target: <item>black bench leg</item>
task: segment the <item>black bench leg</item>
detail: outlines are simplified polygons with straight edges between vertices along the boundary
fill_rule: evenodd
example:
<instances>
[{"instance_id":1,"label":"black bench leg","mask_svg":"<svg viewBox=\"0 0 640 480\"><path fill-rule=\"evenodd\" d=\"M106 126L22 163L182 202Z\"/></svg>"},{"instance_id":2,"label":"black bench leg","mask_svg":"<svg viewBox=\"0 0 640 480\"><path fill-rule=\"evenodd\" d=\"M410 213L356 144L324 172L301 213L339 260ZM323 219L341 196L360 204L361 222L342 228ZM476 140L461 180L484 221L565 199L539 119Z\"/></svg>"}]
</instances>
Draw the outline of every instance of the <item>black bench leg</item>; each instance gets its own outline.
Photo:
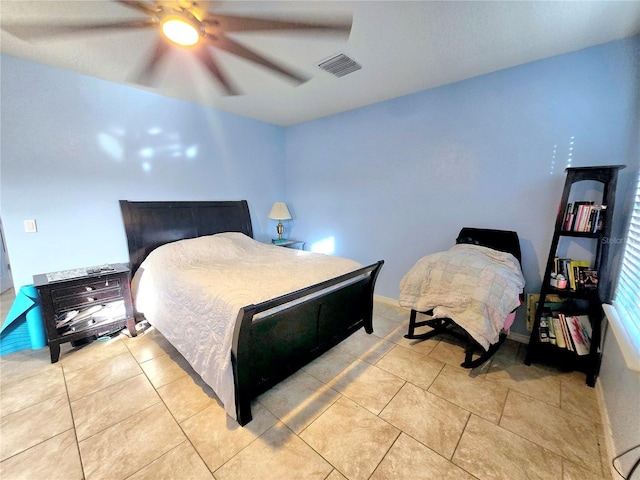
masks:
<instances>
[{"instance_id":1,"label":"black bench leg","mask_svg":"<svg viewBox=\"0 0 640 480\"><path fill-rule=\"evenodd\" d=\"M462 367L467 368L475 368L481 365L490 359L497 351L507 337L506 333L501 333L498 341L494 344L490 345L489 349L484 353L474 360L472 359L473 353L475 349L475 341L471 338L469 339L469 343L465 351L465 361L461 365Z\"/></svg>"}]
</instances>

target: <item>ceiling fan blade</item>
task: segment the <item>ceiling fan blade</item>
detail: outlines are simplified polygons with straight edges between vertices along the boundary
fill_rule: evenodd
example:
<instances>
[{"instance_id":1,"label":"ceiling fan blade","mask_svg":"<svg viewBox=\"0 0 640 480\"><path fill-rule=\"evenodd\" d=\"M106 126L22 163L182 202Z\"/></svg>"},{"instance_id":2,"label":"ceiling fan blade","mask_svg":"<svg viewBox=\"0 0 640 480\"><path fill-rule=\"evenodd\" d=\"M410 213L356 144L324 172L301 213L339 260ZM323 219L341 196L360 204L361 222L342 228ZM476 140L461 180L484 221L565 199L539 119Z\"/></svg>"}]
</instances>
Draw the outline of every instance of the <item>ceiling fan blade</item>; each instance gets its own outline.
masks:
<instances>
[{"instance_id":1,"label":"ceiling fan blade","mask_svg":"<svg viewBox=\"0 0 640 480\"><path fill-rule=\"evenodd\" d=\"M142 19L128 20L89 24L10 24L1 26L4 30L17 37L25 40L77 34L99 32L111 30L125 30L151 28L155 28L158 22L154 19L150 18L148 19Z\"/></svg>"},{"instance_id":2,"label":"ceiling fan blade","mask_svg":"<svg viewBox=\"0 0 640 480\"><path fill-rule=\"evenodd\" d=\"M199 19L205 19L209 14L210 9L212 9L214 4L219 2L219 0L196 0L190 2L191 6L187 9Z\"/></svg>"},{"instance_id":3,"label":"ceiling fan blade","mask_svg":"<svg viewBox=\"0 0 640 480\"><path fill-rule=\"evenodd\" d=\"M144 1L130 0L114 0L118 3L130 8L138 11L147 15L154 15L158 13L159 9L154 5L148 3Z\"/></svg>"},{"instance_id":4,"label":"ceiling fan blade","mask_svg":"<svg viewBox=\"0 0 640 480\"><path fill-rule=\"evenodd\" d=\"M166 54L170 47L164 39L159 38L150 59L138 77L136 83L149 86L151 82L151 79L159 63Z\"/></svg>"},{"instance_id":5,"label":"ceiling fan blade","mask_svg":"<svg viewBox=\"0 0 640 480\"><path fill-rule=\"evenodd\" d=\"M317 30L341 32L347 33L351 31L352 20L332 23L328 22L304 22L288 21L263 18L237 16L220 14L209 13L203 21L204 25L220 29L225 32L284 30Z\"/></svg>"},{"instance_id":6,"label":"ceiling fan blade","mask_svg":"<svg viewBox=\"0 0 640 480\"><path fill-rule=\"evenodd\" d=\"M212 52L204 46L201 46L194 51L197 58L222 85L226 95L239 95L240 93L230 81L226 75L219 67L213 56Z\"/></svg>"},{"instance_id":7,"label":"ceiling fan blade","mask_svg":"<svg viewBox=\"0 0 640 480\"><path fill-rule=\"evenodd\" d=\"M278 72L300 83L305 83L308 79L290 70L276 64L271 61L227 37L221 36L216 36L209 40L214 46L233 54L241 57L270 69Z\"/></svg>"}]
</instances>

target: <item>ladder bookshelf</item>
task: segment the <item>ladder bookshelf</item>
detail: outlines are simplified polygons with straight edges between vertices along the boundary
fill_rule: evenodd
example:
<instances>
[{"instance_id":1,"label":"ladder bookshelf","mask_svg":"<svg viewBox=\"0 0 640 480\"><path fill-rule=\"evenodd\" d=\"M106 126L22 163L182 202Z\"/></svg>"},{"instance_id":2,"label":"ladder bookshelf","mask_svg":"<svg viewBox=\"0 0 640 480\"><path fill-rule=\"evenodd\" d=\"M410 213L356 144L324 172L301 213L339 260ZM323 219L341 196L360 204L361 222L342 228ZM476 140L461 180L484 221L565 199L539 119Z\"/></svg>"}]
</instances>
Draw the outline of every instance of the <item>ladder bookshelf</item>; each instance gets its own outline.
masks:
<instances>
[{"instance_id":1,"label":"ladder bookshelf","mask_svg":"<svg viewBox=\"0 0 640 480\"><path fill-rule=\"evenodd\" d=\"M601 352L601 323L603 316L597 278L605 278L606 273L618 171L626 165L566 168L567 175L557 214L553 236L533 323L525 364L529 365L536 361L555 364L563 368L581 371L586 374L586 384L594 387L600 366ZM558 248L563 239L575 239L588 238L592 256L588 266L566 259L558 258ZM569 203L572 192L578 182L584 181L600 182L602 190L602 204L578 200ZM556 295L568 300L565 306L558 307L555 312L545 306L548 295ZM559 269L566 274L566 287L557 275Z\"/></svg>"}]
</instances>

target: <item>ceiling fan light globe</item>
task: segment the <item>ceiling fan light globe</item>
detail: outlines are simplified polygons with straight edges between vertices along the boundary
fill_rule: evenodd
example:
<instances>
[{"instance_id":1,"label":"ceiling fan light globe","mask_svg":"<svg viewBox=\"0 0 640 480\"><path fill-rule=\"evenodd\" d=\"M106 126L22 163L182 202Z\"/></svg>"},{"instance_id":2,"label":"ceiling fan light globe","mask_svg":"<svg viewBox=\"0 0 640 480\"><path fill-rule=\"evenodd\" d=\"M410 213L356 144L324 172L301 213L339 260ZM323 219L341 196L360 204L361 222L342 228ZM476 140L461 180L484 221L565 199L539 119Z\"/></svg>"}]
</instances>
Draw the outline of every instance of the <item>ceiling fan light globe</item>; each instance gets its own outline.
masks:
<instances>
[{"instance_id":1,"label":"ceiling fan light globe","mask_svg":"<svg viewBox=\"0 0 640 480\"><path fill-rule=\"evenodd\" d=\"M187 21L177 18L172 18L162 22L162 31L168 39L177 44L184 46L191 46L198 43L200 36L197 29Z\"/></svg>"}]
</instances>

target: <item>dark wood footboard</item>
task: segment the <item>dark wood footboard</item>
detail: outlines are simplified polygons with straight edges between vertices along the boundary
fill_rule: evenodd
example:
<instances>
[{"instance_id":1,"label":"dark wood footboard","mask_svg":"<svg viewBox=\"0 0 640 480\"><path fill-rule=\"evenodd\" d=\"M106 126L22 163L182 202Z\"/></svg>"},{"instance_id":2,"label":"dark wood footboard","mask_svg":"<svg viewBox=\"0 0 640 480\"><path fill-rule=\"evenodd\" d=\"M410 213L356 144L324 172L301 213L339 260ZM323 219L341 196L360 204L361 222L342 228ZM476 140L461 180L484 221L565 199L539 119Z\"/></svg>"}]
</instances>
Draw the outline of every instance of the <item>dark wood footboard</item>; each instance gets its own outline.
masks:
<instances>
[{"instance_id":1,"label":"dark wood footboard","mask_svg":"<svg viewBox=\"0 0 640 480\"><path fill-rule=\"evenodd\" d=\"M373 333L372 318L374 285L384 261L381 261L353 272L256 305L250 305L241 309L235 329L232 350L232 360L234 376L237 420L241 426L252 420L250 401L337 344L362 327L369 333Z\"/></svg>"}]
</instances>

